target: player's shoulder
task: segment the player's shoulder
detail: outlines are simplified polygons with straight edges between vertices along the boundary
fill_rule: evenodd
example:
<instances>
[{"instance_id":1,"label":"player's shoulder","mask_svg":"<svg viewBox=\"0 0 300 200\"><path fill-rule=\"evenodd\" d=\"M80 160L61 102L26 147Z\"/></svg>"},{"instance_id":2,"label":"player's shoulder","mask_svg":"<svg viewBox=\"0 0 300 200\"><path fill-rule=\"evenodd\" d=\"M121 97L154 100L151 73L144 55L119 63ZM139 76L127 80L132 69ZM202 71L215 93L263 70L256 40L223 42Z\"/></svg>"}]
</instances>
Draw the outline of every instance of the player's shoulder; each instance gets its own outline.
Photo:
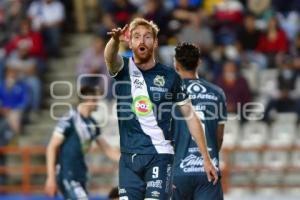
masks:
<instances>
[{"instance_id":1,"label":"player's shoulder","mask_svg":"<svg viewBox=\"0 0 300 200\"><path fill-rule=\"evenodd\" d=\"M169 80L173 80L174 78L178 76L179 78L179 76L173 67L171 66L166 65L158 62L157 64L157 68L156 69L163 74L165 74L168 78Z\"/></svg>"},{"instance_id":2,"label":"player's shoulder","mask_svg":"<svg viewBox=\"0 0 300 200\"><path fill-rule=\"evenodd\" d=\"M213 92L214 94L219 96L223 98L221 99L225 99L225 95L223 89L217 85L213 83L203 79L200 79L200 81L206 88L210 90L210 92Z\"/></svg>"}]
</instances>

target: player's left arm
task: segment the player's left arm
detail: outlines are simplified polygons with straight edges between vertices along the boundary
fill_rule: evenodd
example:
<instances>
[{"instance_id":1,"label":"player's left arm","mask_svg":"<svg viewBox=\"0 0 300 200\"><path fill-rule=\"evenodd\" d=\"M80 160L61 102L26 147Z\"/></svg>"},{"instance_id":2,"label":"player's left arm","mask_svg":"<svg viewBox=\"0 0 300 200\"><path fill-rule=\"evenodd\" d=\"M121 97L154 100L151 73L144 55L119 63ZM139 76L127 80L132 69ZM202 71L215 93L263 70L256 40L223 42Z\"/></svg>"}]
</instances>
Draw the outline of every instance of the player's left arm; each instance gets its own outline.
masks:
<instances>
[{"instance_id":1,"label":"player's left arm","mask_svg":"<svg viewBox=\"0 0 300 200\"><path fill-rule=\"evenodd\" d=\"M226 97L223 91L219 92L221 93L220 97L221 101L219 105L218 114L219 114L218 119L217 136L217 144L218 149L219 153L222 147L224 134L224 132L225 124L227 120L227 112Z\"/></svg>"},{"instance_id":2,"label":"player's left arm","mask_svg":"<svg viewBox=\"0 0 300 200\"><path fill-rule=\"evenodd\" d=\"M214 184L216 184L218 180L218 175L215 166L212 164L210 156L207 149L206 140L204 133L203 127L202 127L200 118L198 116L193 109L191 102L188 102L180 106L180 109L183 116L186 120L189 130L195 141L202 155L204 163L204 166L209 182L213 179L214 180Z\"/></svg>"},{"instance_id":3,"label":"player's left arm","mask_svg":"<svg viewBox=\"0 0 300 200\"><path fill-rule=\"evenodd\" d=\"M101 150L102 151L103 151L106 156L110 159L114 161L118 162L120 158L120 150L117 148L115 148L110 145L102 138L97 138L96 141L97 144Z\"/></svg>"},{"instance_id":4,"label":"player's left arm","mask_svg":"<svg viewBox=\"0 0 300 200\"><path fill-rule=\"evenodd\" d=\"M225 124L223 123L219 123L217 129L217 145L219 153L222 147L224 134L224 130Z\"/></svg>"}]
</instances>

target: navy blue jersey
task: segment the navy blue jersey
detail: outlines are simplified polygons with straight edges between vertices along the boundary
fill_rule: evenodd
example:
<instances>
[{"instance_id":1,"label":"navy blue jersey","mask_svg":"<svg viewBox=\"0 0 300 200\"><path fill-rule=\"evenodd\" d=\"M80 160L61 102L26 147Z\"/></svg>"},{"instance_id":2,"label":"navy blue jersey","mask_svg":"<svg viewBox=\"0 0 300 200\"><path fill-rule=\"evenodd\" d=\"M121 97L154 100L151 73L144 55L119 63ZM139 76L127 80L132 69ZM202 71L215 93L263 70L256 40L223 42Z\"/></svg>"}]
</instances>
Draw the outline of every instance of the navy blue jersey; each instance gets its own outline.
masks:
<instances>
[{"instance_id":1,"label":"navy blue jersey","mask_svg":"<svg viewBox=\"0 0 300 200\"><path fill-rule=\"evenodd\" d=\"M180 78L173 68L165 66L157 62L154 67L145 71L139 69L134 63L132 58L127 58L123 57L123 67L114 77L116 80L115 90L114 91L117 96L117 109L120 138L121 152L127 153L148 154L165 154L173 154L174 152L172 142L173 138L173 134L170 129L172 116L172 110L176 104L185 104L188 100L186 93L182 90L182 82Z\"/></svg>"},{"instance_id":2,"label":"navy blue jersey","mask_svg":"<svg viewBox=\"0 0 300 200\"><path fill-rule=\"evenodd\" d=\"M86 181L87 175L87 167L85 161L85 154L88 150L93 140L95 140L100 134L100 128L96 125L96 121L90 117L86 118L82 116L76 111L72 111L67 117L61 119L55 127L54 134L58 134L59 136L63 136L64 140L59 150L58 155L57 165L59 176L65 178L72 180L81 181Z\"/></svg>"},{"instance_id":3,"label":"navy blue jersey","mask_svg":"<svg viewBox=\"0 0 300 200\"><path fill-rule=\"evenodd\" d=\"M217 139L217 128L220 123L224 123L227 117L226 103L224 92L217 86L202 79L183 79L184 85L190 98L194 109L202 121L202 125L204 129L207 143L208 150L214 164L219 168L219 161ZM205 175L203 164L203 159L195 141L193 139L190 133L185 120L179 119L174 119L175 147L175 161L174 163L175 175L199 175L199 173ZM176 112L176 116L182 117L178 109Z\"/></svg>"}]
</instances>

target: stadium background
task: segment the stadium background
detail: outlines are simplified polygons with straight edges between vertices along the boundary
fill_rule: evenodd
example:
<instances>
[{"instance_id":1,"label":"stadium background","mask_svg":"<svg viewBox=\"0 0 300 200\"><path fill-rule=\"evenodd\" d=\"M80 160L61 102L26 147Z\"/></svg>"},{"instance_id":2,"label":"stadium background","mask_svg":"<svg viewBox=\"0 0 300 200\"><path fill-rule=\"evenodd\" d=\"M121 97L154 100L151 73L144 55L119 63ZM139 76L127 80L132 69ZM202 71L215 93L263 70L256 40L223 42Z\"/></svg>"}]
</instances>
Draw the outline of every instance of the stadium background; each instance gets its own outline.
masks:
<instances>
[{"instance_id":1,"label":"stadium background","mask_svg":"<svg viewBox=\"0 0 300 200\"><path fill-rule=\"evenodd\" d=\"M175 44L185 41L192 42L200 46L203 57L199 71L199 75L217 84L225 90L230 116L226 125L224 143L222 152L223 182L227 200L244 199L274 199L300 199L300 133L299 129L300 85L299 77L300 63L300 42L299 21L300 1L294 0L169 0L72 0L50 1L45 5L32 0L0 0L0 100L1 104L0 135L0 199L46 199L43 193L43 186L45 179L45 156L44 151L58 117L76 103L79 85L86 84L97 85L105 97L99 100L100 109L95 115L102 127L103 137L111 144L118 146L118 132L114 108L115 100L111 91L114 82L107 75L103 55L103 48L107 40L106 31L117 26L122 26L129 22L132 17L141 16L156 22L160 26L159 42L160 46L157 52L158 60L171 66ZM111 162L99 152L95 151L87 157L92 173L90 182L91 194L96 199L104 199L108 191L117 184L117 164ZM11 87L15 88L14 79L22 80L22 84L17 86L19 96L6 96L5 89L12 82ZM92 74L100 77L100 81L96 78L86 78L81 74ZM125 44L122 48L123 55L131 55ZM26 18L32 19L30 24Z\"/></svg>"}]
</instances>

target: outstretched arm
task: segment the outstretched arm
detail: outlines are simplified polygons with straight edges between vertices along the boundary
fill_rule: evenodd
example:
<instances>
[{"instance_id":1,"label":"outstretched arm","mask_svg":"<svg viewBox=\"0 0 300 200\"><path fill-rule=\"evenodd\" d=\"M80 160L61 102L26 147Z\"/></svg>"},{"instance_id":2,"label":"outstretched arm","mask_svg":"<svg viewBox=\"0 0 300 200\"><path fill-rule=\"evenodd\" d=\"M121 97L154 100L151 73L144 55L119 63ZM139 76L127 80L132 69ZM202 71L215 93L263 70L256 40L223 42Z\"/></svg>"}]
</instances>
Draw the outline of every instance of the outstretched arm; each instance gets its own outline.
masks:
<instances>
[{"instance_id":1,"label":"outstretched arm","mask_svg":"<svg viewBox=\"0 0 300 200\"><path fill-rule=\"evenodd\" d=\"M99 137L96 141L96 142L100 148L108 158L114 161L118 162L120 158L120 150L116 148L114 148L107 143L104 139L100 138Z\"/></svg>"},{"instance_id":2,"label":"outstretched arm","mask_svg":"<svg viewBox=\"0 0 300 200\"><path fill-rule=\"evenodd\" d=\"M195 141L202 155L204 164L204 167L209 181L214 180L214 184L216 184L218 180L218 176L215 168L212 163L207 149L206 140L204 133L204 131L199 118L192 108L192 104L190 102L180 106L181 111L183 116L185 117L189 130Z\"/></svg>"},{"instance_id":3,"label":"outstretched arm","mask_svg":"<svg viewBox=\"0 0 300 200\"><path fill-rule=\"evenodd\" d=\"M108 69L109 72L113 75L117 74L121 69L123 64L123 61L120 55L118 55L119 48L120 42L125 41L125 32L127 31L128 27L128 25L125 26L125 27L121 29L121 28L112 29L112 31L107 33L107 34L111 36L111 38L105 47L104 54L106 65Z\"/></svg>"},{"instance_id":4,"label":"outstretched arm","mask_svg":"<svg viewBox=\"0 0 300 200\"><path fill-rule=\"evenodd\" d=\"M63 142L64 138L61 134L57 133L58 134L54 133L47 147L46 155L47 169L47 178L45 188L46 193L50 196L53 197L57 191L55 167L57 158L57 153L60 147Z\"/></svg>"}]
</instances>

